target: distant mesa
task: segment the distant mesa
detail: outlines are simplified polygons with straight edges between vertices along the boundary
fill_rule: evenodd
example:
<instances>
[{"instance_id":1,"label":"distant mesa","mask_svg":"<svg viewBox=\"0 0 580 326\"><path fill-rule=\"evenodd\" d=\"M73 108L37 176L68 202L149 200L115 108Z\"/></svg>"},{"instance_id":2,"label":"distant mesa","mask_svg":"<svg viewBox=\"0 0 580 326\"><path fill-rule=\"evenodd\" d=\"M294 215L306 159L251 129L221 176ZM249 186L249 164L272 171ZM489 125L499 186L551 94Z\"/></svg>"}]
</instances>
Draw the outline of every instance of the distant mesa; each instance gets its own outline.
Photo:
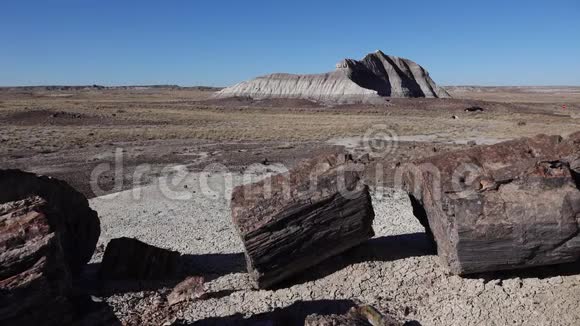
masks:
<instances>
[{"instance_id":1,"label":"distant mesa","mask_svg":"<svg viewBox=\"0 0 580 326\"><path fill-rule=\"evenodd\" d=\"M241 97L250 97L255 99L278 98L297 98L324 102L343 103L375 103L384 102L386 97L401 98L424 97L429 98L446 98L450 97L449 93L435 84L425 69L411 60L388 55L379 50L367 55L361 60L345 59L338 63L335 71L319 74L300 75L279 73L259 77L252 80L243 82L215 93L214 97L218 98Z\"/></svg>"}]
</instances>

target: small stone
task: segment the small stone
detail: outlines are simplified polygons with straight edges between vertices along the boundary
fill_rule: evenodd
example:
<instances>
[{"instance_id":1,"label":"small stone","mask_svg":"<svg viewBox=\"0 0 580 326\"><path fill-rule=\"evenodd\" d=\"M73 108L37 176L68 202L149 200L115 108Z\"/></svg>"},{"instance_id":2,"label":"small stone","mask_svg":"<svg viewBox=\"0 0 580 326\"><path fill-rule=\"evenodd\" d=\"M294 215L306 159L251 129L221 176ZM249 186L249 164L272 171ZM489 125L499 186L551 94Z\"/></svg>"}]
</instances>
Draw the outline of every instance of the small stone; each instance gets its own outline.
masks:
<instances>
[{"instance_id":1,"label":"small stone","mask_svg":"<svg viewBox=\"0 0 580 326\"><path fill-rule=\"evenodd\" d=\"M482 112L485 110L481 107L477 106L472 106L467 108L463 111L468 112Z\"/></svg>"},{"instance_id":2,"label":"small stone","mask_svg":"<svg viewBox=\"0 0 580 326\"><path fill-rule=\"evenodd\" d=\"M90 297L93 302L95 302L99 303L105 301L101 298L97 297L93 295L90 296Z\"/></svg>"},{"instance_id":3,"label":"small stone","mask_svg":"<svg viewBox=\"0 0 580 326\"><path fill-rule=\"evenodd\" d=\"M192 276L187 278L183 281L176 285L172 291L167 297L167 301L170 306L174 305L178 303L190 301L200 299L205 295L204 284L204 278L197 276Z\"/></svg>"}]
</instances>

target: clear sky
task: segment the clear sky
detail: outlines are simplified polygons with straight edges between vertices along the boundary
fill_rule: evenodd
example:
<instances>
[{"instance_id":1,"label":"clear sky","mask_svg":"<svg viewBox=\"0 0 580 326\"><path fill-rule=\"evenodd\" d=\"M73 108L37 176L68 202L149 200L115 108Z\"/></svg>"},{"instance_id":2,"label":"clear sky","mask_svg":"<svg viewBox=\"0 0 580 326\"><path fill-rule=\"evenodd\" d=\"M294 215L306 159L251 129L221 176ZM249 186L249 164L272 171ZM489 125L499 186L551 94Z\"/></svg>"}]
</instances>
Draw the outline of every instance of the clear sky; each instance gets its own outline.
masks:
<instances>
[{"instance_id":1,"label":"clear sky","mask_svg":"<svg viewBox=\"0 0 580 326\"><path fill-rule=\"evenodd\" d=\"M436 82L443 85L580 85L580 0L515 0L347 1L203 0L199 1L48 0L0 0L0 85L79 84L123 85L134 84L164 84L225 86L260 75L276 72L315 73L333 70L336 62L343 58L361 58L367 53L379 49L388 54L409 58L424 66Z\"/></svg>"}]
</instances>

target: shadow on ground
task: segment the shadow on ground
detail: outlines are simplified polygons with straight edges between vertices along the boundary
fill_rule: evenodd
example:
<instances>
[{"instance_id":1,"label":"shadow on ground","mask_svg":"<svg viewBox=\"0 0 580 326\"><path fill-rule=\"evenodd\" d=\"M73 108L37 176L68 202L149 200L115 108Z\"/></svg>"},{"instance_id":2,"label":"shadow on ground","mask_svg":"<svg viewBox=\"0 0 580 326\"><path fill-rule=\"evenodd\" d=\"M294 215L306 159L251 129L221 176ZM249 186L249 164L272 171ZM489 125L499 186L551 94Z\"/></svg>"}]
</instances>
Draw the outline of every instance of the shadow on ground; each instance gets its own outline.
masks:
<instances>
[{"instance_id":1,"label":"shadow on ground","mask_svg":"<svg viewBox=\"0 0 580 326\"><path fill-rule=\"evenodd\" d=\"M278 288L288 287L296 284L300 284L316 280L322 278L351 265L364 262L383 262L394 261L411 257L431 255L436 255L436 248L426 233L413 233L409 234L386 236L374 238L364 243L341 254L330 258L300 274L301 275L279 285Z\"/></svg>"},{"instance_id":2,"label":"shadow on ground","mask_svg":"<svg viewBox=\"0 0 580 326\"><path fill-rule=\"evenodd\" d=\"M182 255L180 261L181 267L179 272L175 275L168 275L167 278L159 280L101 280L99 277L100 263L93 263L86 266L80 279L75 282L78 289L87 293L103 296L140 291L150 291L168 288L172 288L177 284L189 276L202 276L206 282L227 274L246 272L244 254L240 253L232 254L213 254L191 255ZM216 296L222 296L227 294L217 292Z\"/></svg>"},{"instance_id":3,"label":"shadow on ground","mask_svg":"<svg viewBox=\"0 0 580 326\"><path fill-rule=\"evenodd\" d=\"M560 276L580 275L580 261L570 263L544 266L532 267L523 269L489 272L472 274L464 276L465 278L474 279L484 279L485 281L498 280L502 281L516 278L527 279L535 278L542 279L550 278Z\"/></svg>"},{"instance_id":4,"label":"shadow on ground","mask_svg":"<svg viewBox=\"0 0 580 326\"><path fill-rule=\"evenodd\" d=\"M87 266L79 283L78 287L84 289L89 293L100 295L108 295L139 291L149 291L167 288L172 288L188 276L203 276L206 283L207 282L228 274L246 272L246 261L243 253L226 254L182 255L181 260L182 267L179 274L170 276L162 280L100 280L98 274L101 263L94 263ZM433 244L425 233L414 233L410 234L387 236L372 239L339 255L332 257L302 273L296 277L280 284L277 288L282 288L311 281L322 278L353 264L371 261L393 261L410 257L430 255L437 254ZM220 296L229 295L226 293L217 295Z\"/></svg>"},{"instance_id":5,"label":"shadow on ground","mask_svg":"<svg viewBox=\"0 0 580 326\"><path fill-rule=\"evenodd\" d=\"M192 323L182 323L178 322L173 325L190 325L201 326L224 325L244 325L293 326L300 326L305 324L305 320L309 315L316 314L321 316L336 315L345 315L353 307L357 304L351 300L317 300L315 301L299 301L291 305L284 308L279 308L269 312L255 315L245 318L243 314L237 314L225 317L215 317L209 318ZM352 325L372 325L364 321L359 320L352 322ZM404 324L406 326L420 326L421 324L416 321L411 321Z\"/></svg>"},{"instance_id":6,"label":"shadow on ground","mask_svg":"<svg viewBox=\"0 0 580 326\"><path fill-rule=\"evenodd\" d=\"M72 298L74 315L74 320L73 325L84 326L98 326L102 325L121 326L122 324L115 314L112 308L106 302L94 302L88 295L80 295Z\"/></svg>"},{"instance_id":7,"label":"shadow on ground","mask_svg":"<svg viewBox=\"0 0 580 326\"><path fill-rule=\"evenodd\" d=\"M206 319L190 324L185 323L176 325L193 325L200 326L223 325L267 325L271 326L300 325L304 325L304 321L308 315L315 314L323 315L340 314L346 314L350 308L356 305L352 300L318 300L316 301L306 301L308 302L299 301L285 308L279 308L267 313L258 314L246 319L243 314L237 314L225 317L215 317Z\"/></svg>"},{"instance_id":8,"label":"shadow on ground","mask_svg":"<svg viewBox=\"0 0 580 326\"><path fill-rule=\"evenodd\" d=\"M181 257L183 272L186 275L197 275L204 276L205 280L209 281L218 277L234 273L242 273L246 272L246 263L244 253L232 253L230 254L213 254L191 255L184 255Z\"/></svg>"}]
</instances>

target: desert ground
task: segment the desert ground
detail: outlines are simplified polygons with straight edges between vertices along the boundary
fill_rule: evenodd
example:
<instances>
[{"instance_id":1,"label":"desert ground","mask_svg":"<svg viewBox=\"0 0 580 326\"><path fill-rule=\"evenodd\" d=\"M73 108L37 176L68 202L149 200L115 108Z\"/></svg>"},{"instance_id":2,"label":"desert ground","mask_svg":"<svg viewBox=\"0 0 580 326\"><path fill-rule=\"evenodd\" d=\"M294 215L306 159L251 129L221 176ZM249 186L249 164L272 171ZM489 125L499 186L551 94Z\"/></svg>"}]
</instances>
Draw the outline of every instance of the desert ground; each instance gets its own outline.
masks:
<instances>
[{"instance_id":1,"label":"desert ground","mask_svg":"<svg viewBox=\"0 0 580 326\"><path fill-rule=\"evenodd\" d=\"M79 287L89 288L95 300L107 302L115 316L125 324L238 324L251 315L281 311L294 316L309 313L338 313L357 303L370 304L405 321L428 325L576 325L580 319L580 265L573 264L461 277L450 275L438 262L419 222L414 218L408 198L393 186L392 176L367 176L376 215L374 225L376 236L370 242L331 259L275 290L254 290L245 272L243 247L230 220L228 197L232 186L245 182L247 174L258 179L311 156L344 148L358 158L367 153L371 159L389 165L461 148L539 134L567 135L580 130L580 87L489 87L463 86L447 88L453 99L391 99L383 105L325 105L304 100L253 100L248 98L212 99L213 88L147 87L104 88L100 87L29 87L0 89L0 168L14 168L61 178L86 195L101 218L102 235L91 265ZM162 302L176 280L123 288L94 286L92 271L99 263L108 240L125 235L160 247L176 250L188 257L184 274L204 276L209 297L167 308ZM169 184L178 198L169 198L161 185ZM484 109L475 113L464 110L473 106Z\"/></svg>"},{"instance_id":2,"label":"desert ground","mask_svg":"<svg viewBox=\"0 0 580 326\"><path fill-rule=\"evenodd\" d=\"M17 168L62 178L91 198L95 196L90 187L90 171L102 162L113 162L117 149L123 151L124 190L149 181L161 174L161 170L169 164L186 164L191 171L201 170L211 163L219 163L239 172L249 165L265 160L290 164L295 160L338 145L362 152L366 148L359 140L367 134L371 139L387 133L390 140L396 141L396 150L388 149L388 158L393 161L431 154L435 151L462 147L470 141L481 144L543 133L566 135L579 130L580 116L580 88L576 87L448 87L454 99L391 99L387 105L357 105L327 106L303 100L254 100L243 98L211 100L214 88L143 87L104 89L99 87L61 88L0 88L0 165L5 168ZM132 180L135 167L144 163L152 165L142 180ZM114 177L105 173L99 180L103 191L114 190L109 183ZM464 112L470 106L483 107L484 112Z\"/></svg>"}]
</instances>

